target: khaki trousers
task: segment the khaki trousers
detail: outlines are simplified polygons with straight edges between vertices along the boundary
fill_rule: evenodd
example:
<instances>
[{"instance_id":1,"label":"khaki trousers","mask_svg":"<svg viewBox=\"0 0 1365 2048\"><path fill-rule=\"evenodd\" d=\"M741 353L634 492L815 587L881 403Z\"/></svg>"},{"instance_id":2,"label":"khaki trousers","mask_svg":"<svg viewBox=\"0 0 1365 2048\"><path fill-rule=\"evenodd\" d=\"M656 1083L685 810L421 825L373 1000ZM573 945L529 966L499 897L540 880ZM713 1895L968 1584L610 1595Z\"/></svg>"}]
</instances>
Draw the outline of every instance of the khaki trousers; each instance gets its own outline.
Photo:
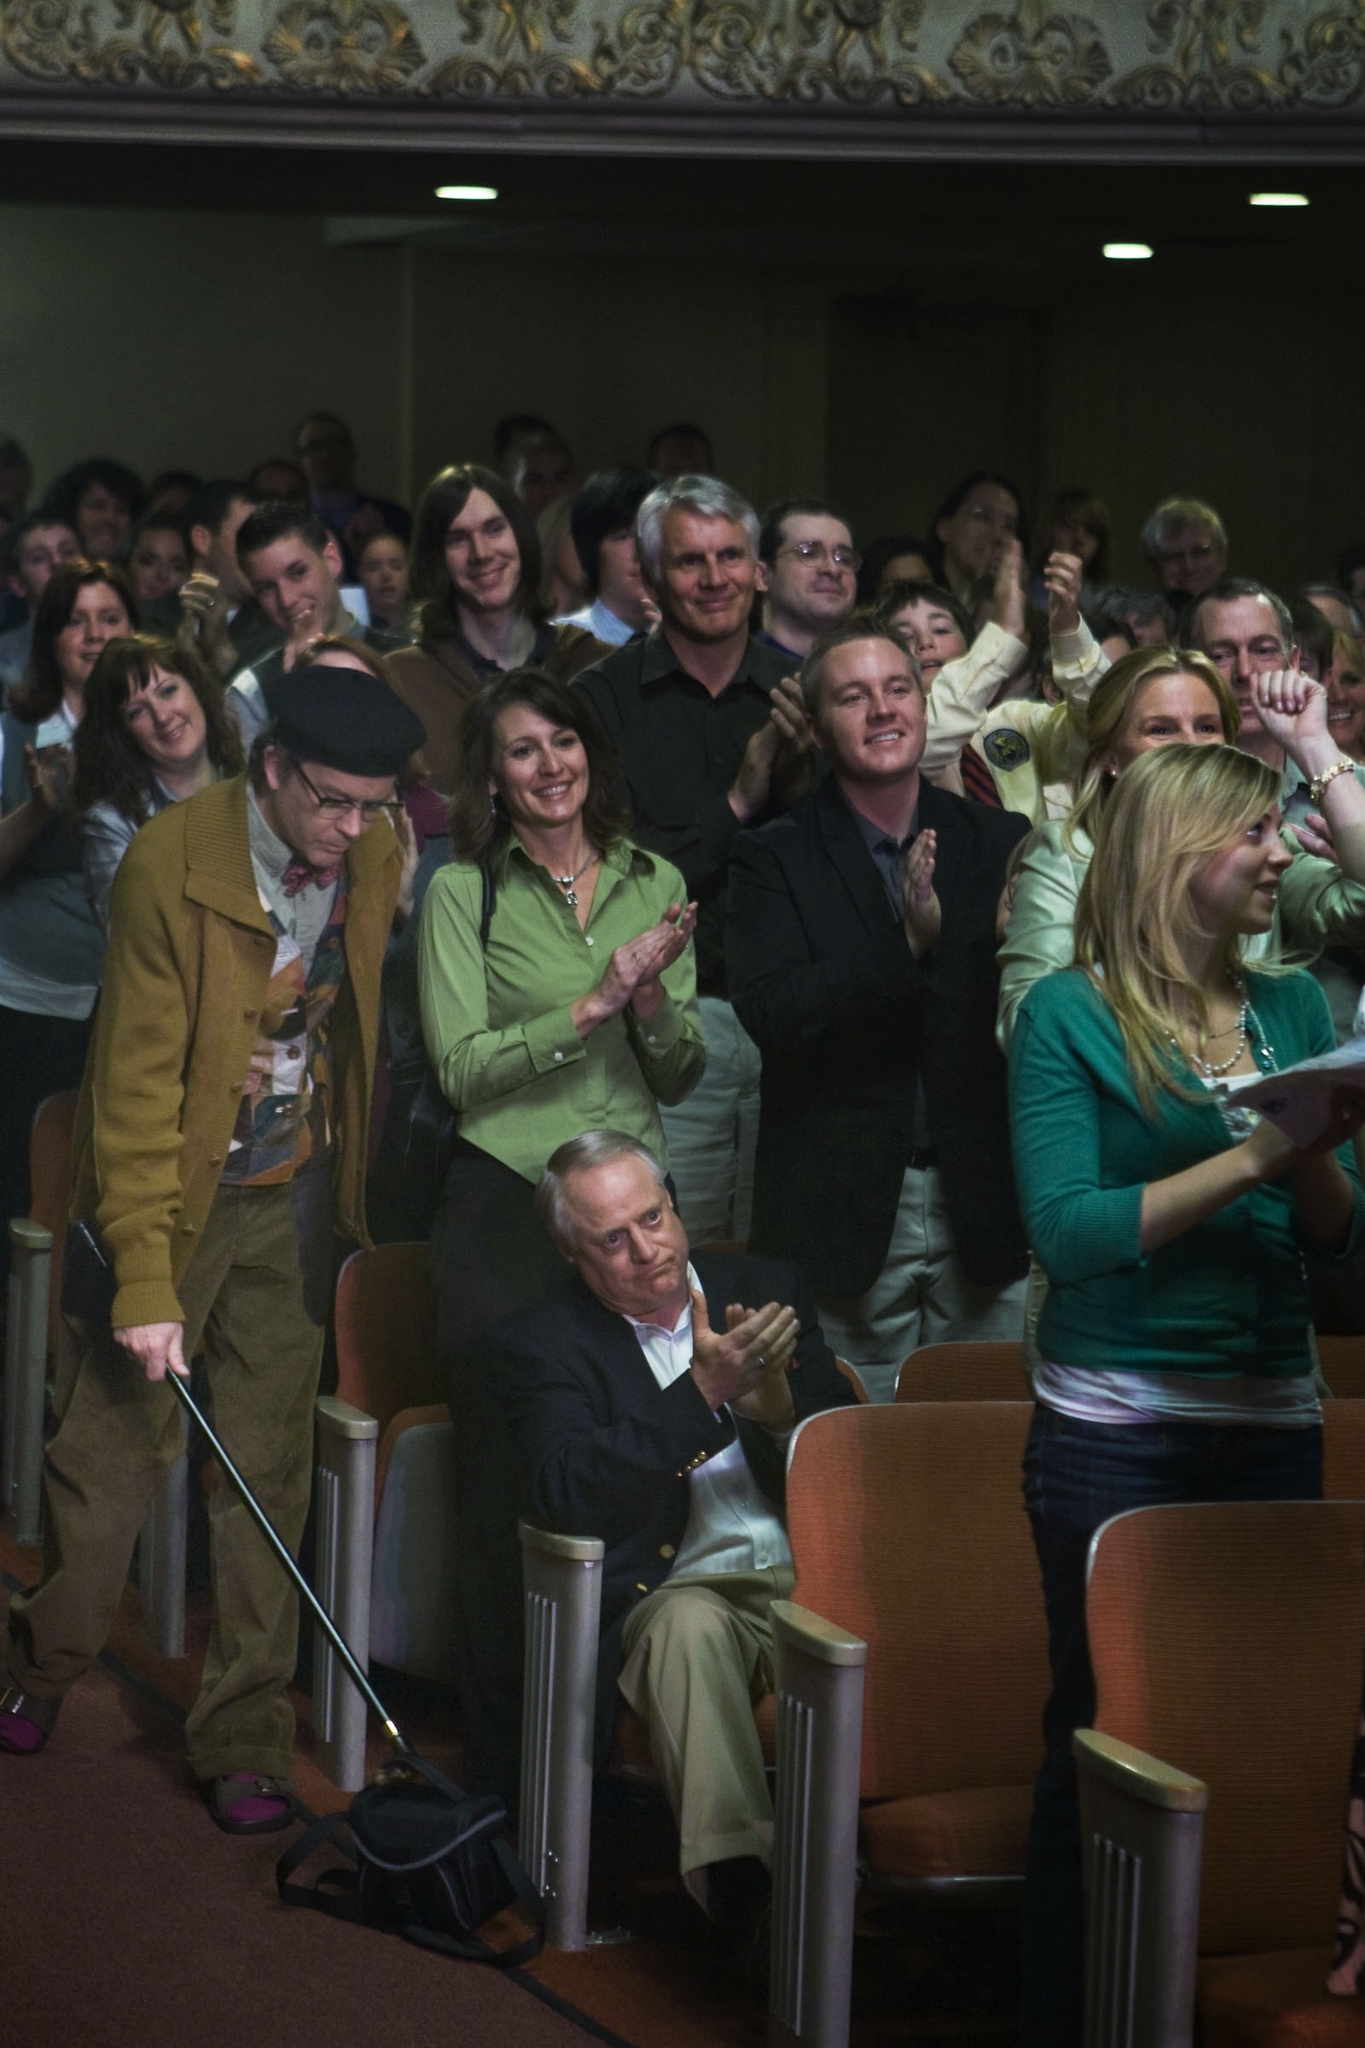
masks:
<instances>
[{"instance_id":1,"label":"khaki trousers","mask_svg":"<svg viewBox=\"0 0 1365 2048\"><path fill-rule=\"evenodd\" d=\"M58 1365L58 1427L45 1454L45 1567L41 1585L12 1603L8 1659L15 1682L38 1697L60 1697L100 1653L129 1570L134 1544L151 1503L155 1474L184 1448L183 1414L168 1386L151 1382L112 1342L73 1322ZM303 1175L295 1186L220 1190L178 1294L185 1312L185 1356L203 1339L212 1422L285 1543L296 1553L309 1505L315 1397L324 1331L305 1308L297 1218L322 1175ZM201 1781L240 1770L289 1776L295 1719L286 1694L297 1647L297 1601L291 1585L226 1479L209 1496L214 1616L200 1691L186 1728L191 1767ZM313 1199L313 1211L326 1211L326 1252L331 1243L330 1206Z\"/></svg>"},{"instance_id":2,"label":"khaki trousers","mask_svg":"<svg viewBox=\"0 0 1365 2048\"><path fill-rule=\"evenodd\" d=\"M893 1401L900 1369L909 1353L924 1345L950 1341L1019 1340L1024 1332L1025 1280L990 1289L971 1281L957 1254L939 1169L906 1168L885 1266L871 1288L862 1297L817 1296L821 1328L830 1348L858 1371L874 1404Z\"/></svg>"},{"instance_id":3,"label":"khaki trousers","mask_svg":"<svg viewBox=\"0 0 1365 2048\"><path fill-rule=\"evenodd\" d=\"M771 1601L791 1596L793 1572L784 1568L693 1577L658 1588L633 1610L625 1623L620 1691L649 1726L652 1750L680 1835L680 1869L690 1893L706 1909L706 1865L746 1855L771 1862L772 1806L752 1707L774 1685Z\"/></svg>"}]
</instances>

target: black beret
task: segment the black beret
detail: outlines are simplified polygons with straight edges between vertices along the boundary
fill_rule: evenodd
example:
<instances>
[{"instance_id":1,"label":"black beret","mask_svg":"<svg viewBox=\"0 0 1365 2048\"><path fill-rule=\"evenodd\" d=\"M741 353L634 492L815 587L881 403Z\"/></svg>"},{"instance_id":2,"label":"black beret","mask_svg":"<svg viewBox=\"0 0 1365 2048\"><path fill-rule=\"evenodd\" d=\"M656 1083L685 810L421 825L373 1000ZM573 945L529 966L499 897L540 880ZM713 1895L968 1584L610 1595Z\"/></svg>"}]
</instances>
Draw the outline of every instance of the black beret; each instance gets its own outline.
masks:
<instances>
[{"instance_id":1,"label":"black beret","mask_svg":"<svg viewBox=\"0 0 1365 2048\"><path fill-rule=\"evenodd\" d=\"M377 778L397 775L427 737L421 721L388 685L372 674L358 668L311 664L289 671L271 684L266 694L271 720L268 736L298 759L356 776Z\"/></svg>"}]
</instances>

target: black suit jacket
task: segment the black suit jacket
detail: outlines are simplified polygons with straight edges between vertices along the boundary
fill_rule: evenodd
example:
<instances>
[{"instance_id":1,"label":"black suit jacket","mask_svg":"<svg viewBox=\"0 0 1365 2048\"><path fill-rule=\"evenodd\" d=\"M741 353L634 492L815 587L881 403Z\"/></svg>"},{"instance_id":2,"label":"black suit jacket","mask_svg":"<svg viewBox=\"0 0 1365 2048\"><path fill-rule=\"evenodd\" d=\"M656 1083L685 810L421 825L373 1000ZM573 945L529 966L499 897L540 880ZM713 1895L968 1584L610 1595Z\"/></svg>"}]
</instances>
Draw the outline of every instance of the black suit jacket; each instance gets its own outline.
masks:
<instances>
[{"instance_id":1,"label":"black suit jacket","mask_svg":"<svg viewBox=\"0 0 1365 2048\"><path fill-rule=\"evenodd\" d=\"M631 1608L666 1579L685 1532L690 1506L690 1471L739 1437L759 1486L780 1507L785 1491L785 1451L764 1428L724 1412L718 1421L688 1373L661 1391L629 1322L603 1306L574 1273L564 1287L494 1332L495 1373L513 1436L524 1510L529 1520L562 1533L600 1537L604 1542L601 1648L599 1654L599 1735L609 1730L623 1623ZM823 1337L807 1283L790 1264L702 1251L693 1255L713 1327L723 1329L726 1304L740 1301L753 1308L775 1299L796 1308L802 1329L789 1379L797 1419L856 1399Z\"/></svg>"},{"instance_id":2,"label":"black suit jacket","mask_svg":"<svg viewBox=\"0 0 1365 2048\"><path fill-rule=\"evenodd\" d=\"M1000 1285L1025 1271L1026 1249L1010 1162L1005 1065L994 1036L998 980L995 921L1009 851L1030 828L1024 816L988 809L921 782L918 824L937 833L935 887L942 909L942 936L932 951L915 960L857 821L832 777L786 817L740 839L732 853L726 930L728 974L736 1013L762 1051L761 1109L750 1242L755 1251L798 1260L818 1294L858 1295L873 1285L885 1262L911 1142L916 1077L922 1078L958 1253L973 1281Z\"/></svg>"}]
</instances>

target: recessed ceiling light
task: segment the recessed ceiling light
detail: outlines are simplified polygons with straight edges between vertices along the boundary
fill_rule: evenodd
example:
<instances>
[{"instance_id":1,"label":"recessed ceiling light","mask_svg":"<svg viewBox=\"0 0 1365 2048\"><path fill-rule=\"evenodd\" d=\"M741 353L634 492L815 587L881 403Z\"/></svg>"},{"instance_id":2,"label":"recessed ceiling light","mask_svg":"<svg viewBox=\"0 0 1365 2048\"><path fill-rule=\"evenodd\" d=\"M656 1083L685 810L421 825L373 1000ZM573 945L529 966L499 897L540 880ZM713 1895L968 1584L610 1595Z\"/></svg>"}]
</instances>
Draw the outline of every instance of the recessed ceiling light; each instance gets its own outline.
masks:
<instances>
[{"instance_id":1,"label":"recessed ceiling light","mask_svg":"<svg viewBox=\"0 0 1365 2048\"><path fill-rule=\"evenodd\" d=\"M454 201L492 201L498 198L498 188L481 185L451 184L435 188L435 195L438 199Z\"/></svg>"},{"instance_id":2,"label":"recessed ceiling light","mask_svg":"<svg viewBox=\"0 0 1365 2048\"><path fill-rule=\"evenodd\" d=\"M1293 208L1307 207L1310 202L1306 194L1289 192L1259 192L1249 195L1249 203L1256 207Z\"/></svg>"},{"instance_id":3,"label":"recessed ceiling light","mask_svg":"<svg viewBox=\"0 0 1365 2048\"><path fill-rule=\"evenodd\" d=\"M1110 242L1103 245L1103 255L1110 260L1145 260L1152 257L1154 251L1150 245L1139 242Z\"/></svg>"}]
</instances>

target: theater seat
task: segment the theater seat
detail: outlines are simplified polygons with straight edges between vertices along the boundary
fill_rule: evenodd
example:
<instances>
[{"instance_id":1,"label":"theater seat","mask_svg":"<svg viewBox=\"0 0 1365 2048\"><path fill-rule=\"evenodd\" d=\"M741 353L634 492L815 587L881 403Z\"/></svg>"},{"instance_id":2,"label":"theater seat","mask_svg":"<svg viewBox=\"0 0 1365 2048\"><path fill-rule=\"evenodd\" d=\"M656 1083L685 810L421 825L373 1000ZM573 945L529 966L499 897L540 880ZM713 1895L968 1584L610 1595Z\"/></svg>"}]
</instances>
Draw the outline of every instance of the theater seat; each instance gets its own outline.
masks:
<instances>
[{"instance_id":1,"label":"theater seat","mask_svg":"<svg viewBox=\"0 0 1365 2048\"><path fill-rule=\"evenodd\" d=\"M1365 1335L1319 1335L1316 1340L1323 1375L1334 1396L1347 1398L1365 1396Z\"/></svg>"},{"instance_id":2,"label":"theater seat","mask_svg":"<svg viewBox=\"0 0 1365 2048\"><path fill-rule=\"evenodd\" d=\"M547 1944L554 1949L579 1950L588 1945L587 1908L602 1560L605 1553L602 1540L562 1535L520 1523L524 1587L525 1641L518 1852L547 1904ZM657 1782L646 1723L622 1703L615 1720L609 1765L612 1772L638 1781ZM766 1762L775 1754L774 1700L771 1694L755 1704L755 1723Z\"/></svg>"},{"instance_id":3,"label":"theater seat","mask_svg":"<svg viewBox=\"0 0 1365 2048\"><path fill-rule=\"evenodd\" d=\"M873 1887L967 1904L996 1905L1019 1895L1049 1677L1041 1586L1019 1489L1031 1403L915 1401L813 1416L795 1433L788 1477L788 1519L796 1568L793 1602L776 1604L778 1741L770 2043L838 2048L847 2040L857 1857Z\"/></svg>"},{"instance_id":4,"label":"theater seat","mask_svg":"<svg viewBox=\"0 0 1365 2048\"><path fill-rule=\"evenodd\" d=\"M1333 1500L1365 1500L1365 1397L1324 1400L1324 1497Z\"/></svg>"},{"instance_id":5,"label":"theater seat","mask_svg":"<svg viewBox=\"0 0 1365 2048\"><path fill-rule=\"evenodd\" d=\"M1245 1956L1203 1958L1197 1968L1197 2004L1202 2048L1360 2048L1365 2038L1365 2001L1330 1996L1323 1985L1333 1955L1330 1945Z\"/></svg>"},{"instance_id":6,"label":"theater seat","mask_svg":"<svg viewBox=\"0 0 1365 2048\"><path fill-rule=\"evenodd\" d=\"M903 1364L897 1383L895 1402L988 1400L997 1401L1032 1401L1032 1391L1024 1360L1024 1346L1018 1341L960 1341L925 1346L910 1354Z\"/></svg>"},{"instance_id":7,"label":"theater seat","mask_svg":"<svg viewBox=\"0 0 1365 2048\"><path fill-rule=\"evenodd\" d=\"M337 1395L318 1400L317 1583L320 1596L362 1663L371 1659L440 1683L454 1683L454 1589L446 1565L455 1550L456 1514L450 1416L443 1401L426 1270L427 1246L416 1242L380 1245L351 1254L339 1273L336 1299ZM316 1632L314 1713L323 1766L347 1790L364 1783L365 1707L320 1631Z\"/></svg>"},{"instance_id":8,"label":"theater seat","mask_svg":"<svg viewBox=\"0 0 1365 2048\"><path fill-rule=\"evenodd\" d=\"M1348 1780L1365 1670L1365 1501L1160 1506L1116 1516L1099 1531L1092 1547L1086 1614L1099 1697L1095 1729L1075 1735L1087 1856L1087 2048L1169 2048L1199 2030L1204 2048L1331 2048L1365 2039L1365 1999L1333 2000L1325 1991L1342 1865Z\"/></svg>"}]
</instances>

